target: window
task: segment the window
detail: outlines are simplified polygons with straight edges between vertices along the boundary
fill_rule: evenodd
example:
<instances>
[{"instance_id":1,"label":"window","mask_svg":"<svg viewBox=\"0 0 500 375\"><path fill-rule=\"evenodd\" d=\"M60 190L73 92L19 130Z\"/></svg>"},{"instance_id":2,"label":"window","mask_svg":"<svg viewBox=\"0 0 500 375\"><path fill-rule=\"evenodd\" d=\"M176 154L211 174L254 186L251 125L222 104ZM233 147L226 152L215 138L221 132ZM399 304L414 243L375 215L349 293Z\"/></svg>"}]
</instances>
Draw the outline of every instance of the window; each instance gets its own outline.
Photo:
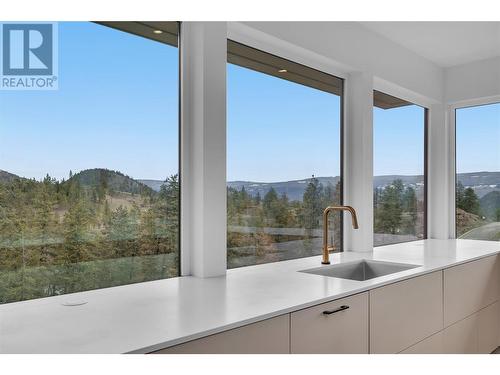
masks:
<instances>
[{"instance_id":1,"label":"window","mask_svg":"<svg viewBox=\"0 0 500 375\"><path fill-rule=\"evenodd\" d=\"M333 76L249 47L228 41L227 92L227 248L229 268L286 260L320 254L322 250L322 212L326 206L342 203L341 180L342 80ZM334 231L330 234L339 250L342 245L340 215L332 216Z\"/></svg>"},{"instance_id":2,"label":"window","mask_svg":"<svg viewBox=\"0 0 500 375\"><path fill-rule=\"evenodd\" d=\"M178 236L179 227L178 132L178 73L177 22L114 22L101 24L82 22L63 22L58 24L59 44L59 89L54 91L0 91L0 303L11 302L177 276L179 255Z\"/></svg>"},{"instance_id":3,"label":"window","mask_svg":"<svg viewBox=\"0 0 500 375\"><path fill-rule=\"evenodd\" d=\"M500 103L457 109L455 112L456 124L456 238L500 241Z\"/></svg>"},{"instance_id":4,"label":"window","mask_svg":"<svg viewBox=\"0 0 500 375\"><path fill-rule=\"evenodd\" d=\"M373 183L374 193L374 245L377 246L426 238L426 126L427 110L411 103L375 90L374 95L373 131L374 135L374 179Z\"/></svg>"}]
</instances>

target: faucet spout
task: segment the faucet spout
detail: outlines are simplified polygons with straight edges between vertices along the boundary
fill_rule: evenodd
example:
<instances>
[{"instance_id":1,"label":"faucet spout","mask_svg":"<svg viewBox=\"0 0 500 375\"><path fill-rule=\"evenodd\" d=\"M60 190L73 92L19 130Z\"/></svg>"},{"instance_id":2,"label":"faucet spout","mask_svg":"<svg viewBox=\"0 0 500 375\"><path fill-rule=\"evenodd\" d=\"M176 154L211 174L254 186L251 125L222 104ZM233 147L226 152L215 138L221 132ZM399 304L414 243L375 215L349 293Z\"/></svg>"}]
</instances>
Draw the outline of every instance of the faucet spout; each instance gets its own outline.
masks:
<instances>
[{"instance_id":1,"label":"faucet spout","mask_svg":"<svg viewBox=\"0 0 500 375\"><path fill-rule=\"evenodd\" d=\"M329 255L330 251L336 250L334 245L330 246L328 244L328 219L330 212L335 211L347 211L351 214L352 220L352 225L354 229L359 229L358 222L356 212L353 207L349 206L328 206L323 213L323 251L322 264L330 264Z\"/></svg>"}]
</instances>

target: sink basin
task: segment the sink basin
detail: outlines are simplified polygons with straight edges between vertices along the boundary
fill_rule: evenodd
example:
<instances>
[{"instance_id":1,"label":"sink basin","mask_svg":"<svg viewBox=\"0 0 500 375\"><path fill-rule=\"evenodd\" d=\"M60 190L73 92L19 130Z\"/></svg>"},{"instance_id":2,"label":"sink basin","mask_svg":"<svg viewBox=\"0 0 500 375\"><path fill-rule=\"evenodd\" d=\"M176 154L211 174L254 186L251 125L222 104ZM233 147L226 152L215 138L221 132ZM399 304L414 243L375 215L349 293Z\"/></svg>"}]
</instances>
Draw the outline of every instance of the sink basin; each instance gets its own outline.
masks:
<instances>
[{"instance_id":1,"label":"sink basin","mask_svg":"<svg viewBox=\"0 0 500 375\"><path fill-rule=\"evenodd\" d=\"M391 274L400 272L414 268L419 267L419 265L408 264L380 261L368 260L364 259L361 260L310 269L299 271L301 272L325 276L361 281L363 281Z\"/></svg>"}]
</instances>

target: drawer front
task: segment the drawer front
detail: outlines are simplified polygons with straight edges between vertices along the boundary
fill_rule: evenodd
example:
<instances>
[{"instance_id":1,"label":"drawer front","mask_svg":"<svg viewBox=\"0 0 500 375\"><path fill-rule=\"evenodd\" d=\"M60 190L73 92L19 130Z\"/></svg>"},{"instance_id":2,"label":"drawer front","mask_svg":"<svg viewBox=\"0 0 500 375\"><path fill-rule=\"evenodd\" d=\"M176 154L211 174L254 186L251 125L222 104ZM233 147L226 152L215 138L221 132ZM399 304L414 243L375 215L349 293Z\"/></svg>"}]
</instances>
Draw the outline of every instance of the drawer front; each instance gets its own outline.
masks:
<instances>
[{"instance_id":1,"label":"drawer front","mask_svg":"<svg viewBox=\"0 0 500 375\"><path fill-rule=\"evenodd\" d=\"M441 354L444 352L443 339L443 335L442 331L441 331L425 339L405 350L399 353L402 354Z\"/></svg>"},{"instance_id":2,"label":"drawer front","mask_svg":"<svg viewBox=\"0 0 500 375\"><path fill-rule=\"evenodd\" d=\"M399 282L370 291L370 353L397 353L442 330L443 326L442 281L442 271L433 273Z\"/></svg>"},{"instance_id":3,"label":"drawer front","mask_svg":"<svg viewBox=\"0 0 500 375\"><path fill-rule=\"evenodd\" d=\"M476 354L478 351L477 324L477 314L474 314L444 329L443 334L444 349L446 354Z\"/></svg>"},{"instance_id":4,"label":"drawer front","mask_svg":"<svg viewBox=\"0 0 500 375\"><path fill-rule=\"evenodd\" d=\"M482 354L487 354L492 352L498 347L500 324L500 303L498 302L488 306L477 313L478 335L478 352Z\"/></svg>"},{"instance_id":5,"label":"drawer front","mask_svg":"<svg viewBox=\"0 0 500 375\"><path fill-rule=\"evenodd\" d=\"M209 336L178 345L155 352L155 354L285 354L289 353L289 313L278 317L251 324L245 326Z\"/></svg>"},{"instance_id":6,"label":"drawer front","mask_svg":"<svg viewBox=\"0 0 500 375\"><path fill-rule=\"evenodd\" d=\"M500 273L499 256L491 256L489 257L467 263L444 270L444 321L446 327L474 313L498 300L499 296Z\"/></svg>"},{"instance_id":7,"label":"drawer front","mask_svg":"<svg viewBox=\"0 0 500 375\"><path fill-rule=\"evenodd\" d=\"M291 313L291 353L360 353L364 354L368 353L368 292L356 295ZM329 314L323 312L337 311Z\"/></svg>"}]
</instances>

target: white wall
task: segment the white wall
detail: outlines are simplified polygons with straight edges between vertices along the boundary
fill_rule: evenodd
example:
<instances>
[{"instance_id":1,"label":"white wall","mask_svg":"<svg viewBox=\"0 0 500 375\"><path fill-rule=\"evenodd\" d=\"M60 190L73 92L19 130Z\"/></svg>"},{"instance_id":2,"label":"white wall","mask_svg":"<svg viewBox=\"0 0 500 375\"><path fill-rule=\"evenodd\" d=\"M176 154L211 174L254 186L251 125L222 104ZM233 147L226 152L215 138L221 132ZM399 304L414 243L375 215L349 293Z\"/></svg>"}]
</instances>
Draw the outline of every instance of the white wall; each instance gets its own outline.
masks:
<instances>
[{"instance_id":1,"label":"white wall","mask_svg":"<svg viewBox=\"0 0 500 375\"><path fill-rule=\"evenodd\" d=\"M443 69L411 51L372 32L357 22L245 22L244 25L321 56L330 60L332 65L335 63L339 70L348 73L358 71L369 73L376 77L394 84L438 103L443 101L444 87L444 80ZM234 23L229 23L228 29L234 28Z\"/></svg>"},{"instance_id":2,"label":"white wall","mask_svg":"<svg viewBox=\"0 0 500 375\"><path fill-rule=\"evenodd\" d=\"M497 57L489 59L448 68L445 72L445 102L448 104L458 104L463 103L467 105L474 101L488 100L490 98L500 96L500 57Z\"/></svg>"}]
</instances>

